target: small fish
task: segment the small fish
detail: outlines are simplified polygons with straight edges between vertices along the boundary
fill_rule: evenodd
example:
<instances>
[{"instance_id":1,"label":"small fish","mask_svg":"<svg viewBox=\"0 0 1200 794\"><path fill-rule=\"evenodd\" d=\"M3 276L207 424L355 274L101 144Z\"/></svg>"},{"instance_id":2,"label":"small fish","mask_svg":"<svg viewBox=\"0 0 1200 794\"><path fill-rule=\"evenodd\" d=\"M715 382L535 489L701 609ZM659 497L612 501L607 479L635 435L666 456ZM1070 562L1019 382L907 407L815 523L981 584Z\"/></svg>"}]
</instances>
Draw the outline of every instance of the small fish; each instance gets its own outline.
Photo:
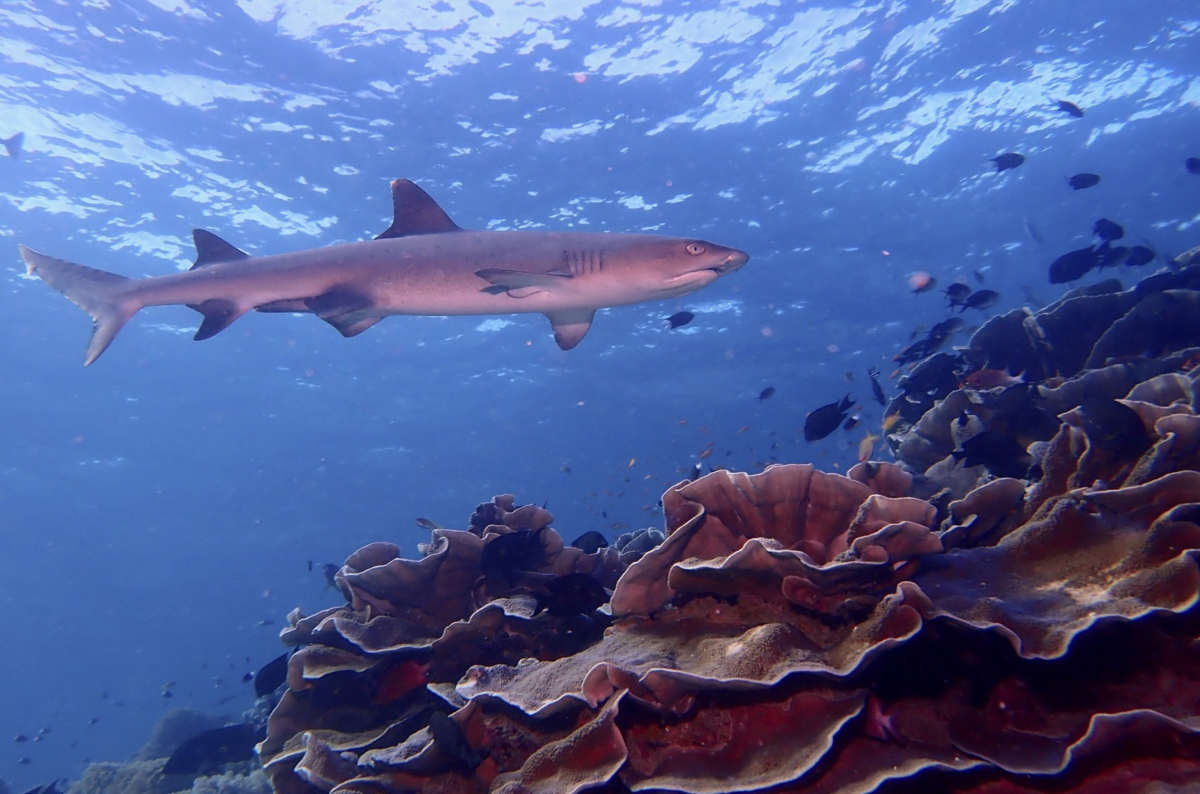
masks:
<instances>
[{"instance_id":1,"label":"small fish","mask_svg":"<svg viewBox=\"0 0 1200 794\"><path fill-rule=\"evenodd\" d=\"M811 412L806 418L804 429L804 436L806 441L810 442L823 439L838 429L855 403L850 398L849 393L840 401L834 402L820 407Z\"/></svg>"},{"instance_id":2,"label":"small fish","mask_svg":"<svg viewBox=\"0 0 1200 794\"><path fill-rule=\"evenodd\" d=\"M979 270L974 270L973 275L976 281L981 284L986 282L984 274Z\"/></svg>"},{"instance_id":3,"label":"small fish","mask_svg":"<svg viewBox=\"0 0 1200 794\"><path fill-rule=\"evenodd\" d=\"M1200 175L1200 158L1196 157L1190 157L1185 160L1185 168L1190 174Z\"/></svg>"},{"instance_id":4,"label":"small fish","mask_svg":"<svg viewBox=\"0 0 1200 794\"><path fill-rule=\"evenodd\" d=\"M251 760L254 756L254 746L265 737L265 731L251 724L236 724L205 731L186 740L174 751L161 770L163 775L192 775L205 771L216 771L222 764Z\"/></svg>"},{"instance_id":5,"label":"small fish","mask_svg":"<svg viewBox=\"0 0 1200 794\"><path fill-rule=\"evenodd\" d=\"M1053 261L1049 267L1049 280L1051 284L1059 284L1066 283L1080 279L1098 265L1098 258L1095 251L1092 247L1074 250L1062 255Z\"/></svg>"},{"instance_id":6,"label":"small fish","mask_svg":"<svg viewBox=\"0 0 1200 794\"><path fill-rule=\"evenodd\" d=\"M549 594L533 594L538 603L534 613L535 616L544 610L555 617L567 618L579 615L589 615L609 600L608 593L593 576L583 573L573 573L557 577L544 584Z\"/></svg>"},{"instance_id":7,"label":"small fish","mask_svg":"<svg viewBox=\"0 0 1200 794\"><path fill-rule=\"evenodd\" d=\"M1069 177L1067 181L1070 187L1075 190L1087 189L1096 185L1101 181L1101 177L1093 173L1081 173Z\"/></svg>"},{"instance_id":8,"label":"small fish","mask_svg":"<svg viewBox=\"0 0 1200 794\"><path fill-rule=\"evenodd\" d=\"M1032 223L1029 218L1023 218L1023 226L1026 233L1033 241L1040 244L1044 243L1044 240L1037 228Z\"/></svg>"},{"instance_id":9,"label":"small fish","mask_svg":"<svg viewBox=\"0 0 1200 794\"><path fill-rule=\"evenodd\" d=\"M422 663L409 659L386 669L379 675L372 703L376 705L391 703L428 684L429 663Z\"/></svg>"},{"instance_id":10,"label":"small fish","mask_svg":"<svg viewBox=\"0 0 1200 794\"><path fill-rule=\"evenodd\" d=\"M1015 169L1024 163L1026 158L1022 155L1017 153L1008 152L990 160L996 165L996 173L1001 173L1007 170Z\"/></svg>"},{"instance_id":11,"label":"small fish","mask_svg":"<svg viewBox=\"0 0 1200 794\"><path fill-rule=\"evenodd\" d=\"M1080 407L1083 420L1083 430L1091 445L1121 458L1137 459L1153 444L1151 438L1137 412L1113 399L1090 395L1086 395Z\"/></svg>"},{"instance_id":12,"label":"small fish","mask_svg":"<svg viewBox=\"0 0 1200 794\"><path fill-rule=\"evenodd\" d=\"M1109 242L1106 240L1094 249L1097 259L1097 267L1102 268L1114 266L1121 264L1128 256L1130 249L1123 246L1111 246Z\"/></svg>"},{"instance_id":13,"label":"small fish","mask_svg":"<svg viewBox=\"0 0 1200 794\"><path fill-rule=\"evenodd\" d=\"M472 775L482 762L482 757L470 744L460 727L445 712L435 711L430 715L428 729L436 747L448 755L456 764L458 770L468 776Z\"/></svg>"},{"instance_id":14,"label":"small fish","mask_svg":"<svg viewBox=\"0 0 1200 794\"><path fill-rule=\"evenodd\" d=\"M764 401L772 397L776 392L776 388L772 386L768 386L762 390L759 394L757 398L760 401Z\"/></svg>"},{"instance_id":15,"label":"small fish","mask_svg":"<svg viewBox=\"0 0 1200 794\"><path fill-rule=\"evenodd\" d=\"M702 475L702 465L700 461L697 461L690 470L688 478L693 481L699 479Z\"/></svg>"},{"instance_id":16,"label":"small fish","mask_svg":"<svg viewBox=\"0 0 1200 794\"><path fill-rule=\"evenodd\" d=\"M332 563L325 563L321 569L324 577L327 583L327 588L338 589L335 577L342 567Z\"/></svg>"},{"instance_id":17,"label":"small fish","mask_svg":"<svg viewBox=\"0 0 1200 794\"><path fill-rule=\"evenodd\" d=\"M985 310L995 305L1000 300L1000 295L997 291L985 289L976 291L970 295L960 308L960 312L970 309Z\"/></svg>"},{"instance_id":18,"label":"small fish","mask_svg":"<svg viewBox=\"0 0 1200 794\"><path fill-rule=\"evenodd\" d=\"M1023 377L1010 375L1006 370L988 369L982 369L974 372L964 378L963 385L976 390L987 390L995 388L1016 385L1024 382Z\"/></svg>"},{"instance_id":19,"label":"small fish","mask_svg":"<svg viewBox=\"0 0 1200 794\"><path fill-rule=\"evenodd\" d=\"M24 136L24 132L18 132L13 135L1 141L8 155L14 159L18 159L22 151L22 147Z\"/></svg>"},{"instance_id":20,"label":"small fish","mask_svg":"<svg viewBox=\"0 0 1200 794\"><path fill-rule=\"evenodd\" d=\"M608 546L609 542L603 534L595 530L591 530L581 535L570 543L572 547L581 549L588 554L594 553Z\"/></svg>"},{"instance_id":21,"label":"small fish","mask_svg":"<svg viewBox=\"0 0 1200 794\"><path fill-rule=\"evenodd\" d=\"M685 326L691 322L695 316L692 312L684 311L680 311L665 319L669 324L669 329L674 329Z\"/></svg>"},{"instance_id":22,"label":"small fish","mask_svg":"<svg viewBox=\"0 0 1200 794\"><path fill-rule=\"evenodd\" d=\"M902 417L898 412L884 417L881 428L884 433L889 432L900 422Z\"/></svg>"},{"instance_id":23,"label":"small fish","mask_svg":"<svg viewBox=\"0 0 1200 794\"><path fill-rule=\"evenodd\" d=\"M1084 117L1084 111L1078 105L1066 100L1056 100L1056 108L1075 118L1080 118Z\"/></svg>"},{"instance_id":24,"label":"small fish","mask_svg":"<svg viewBox=\"0 0 1200 794\"><path fill-rule=\"evenodd\" d=\"M882 406L886 406L887 402L885 393L879 381L879 372L875 367L871 367L868 372L871 383L872 394L875 400Z\"/></svg>"},{"instance_id":25,"label":"small fish","mask_svg":"<svg viewBox=\"0 0 1200 794\"><path fill-rule=\"evenodd\" d=\"M1124 229L1118 224L1102 217L1093 224L1093 231L1101 240L1110 242L1121 239L1124 235Z\"/></svg>"},{"instance_id":26,"label":"small fish","mask_svg":"<svg viewBox=\"0 0 1200 794\"><path fill-rule=\"evenodd\" d=\"M308 561L307 559L307 568L308 572L312 572L313 570L314 565L313 560L309 559Z\"/></svg>"},{"instance_id":27,"label":"small fish","mask_svg":"<svg viewBox=\"0 0 1200 794\"><path fill-rule=\"evenodd\" d=\"M14 737L13 741L17 743L24 743L29 741L29 737L23 734L19 734Z\"/></svg>"},{"instance_id":28,"label":"small fish","mask_svg":"<svg viewBox=\"0 0 1200 794\"><path fill-rule=\"evenodd\" d=\"M419 517L414 520L418 526L424 529L432 531L432 530L443 529L443 527L430 519L423 517Z\"/></svg>"},{"instance_id":29,"label":"small fish","mask_svg":"<svg viewBox=\"0 0 1200 794\"><path fill-rule=\"evenodd\" d=\"M264 697L276 691L286 680L289 654L285 653L265 664L254 677L255 693L257 697Z\"/></svg>"},{"instance_id":30,"label":"small fish","mask_svg":"<svg viewBox=\"0 0 1200 794\"><path fill-rule=\"evenodd\" d=\"M856 415L850 415L843 424L842 429L848 431L854 429L858 424L860 420L860 417Z\"/></svg>"},{"instance_id":31,"label":"small fish","mask_svg":"<svg viewBox=\"0 0 1200 794\"><path fill-rule=\"evenodd\" d=\"M964 460L967 467L983 465L990 472L999 477L1025 478L1033 460L1024 447L1011 435L996 431L986 430L961 443L961 448L952 452L956 460Z\"/></svg>"},{"instance_id":32,"label":"small fish","mask_svg":"<svg viewBox=\"0 0 1200 794\"><path fill-rule=\"evenodd\" d=\"M869 460L874 451L876 443L880 440L880 436L868 432L866 436L860 442L858 448L858 462L865 462Z\"/></svg>"},{"instance_id":33,"label":"small fish","mask_svg":"<svg viewBox=\"0 0 1200 794\"><path fill-rule=\"evenodd\" d=\"M949 307L951 308L963 304L972 291L971 287L968 284L960 282L954 282L943 291L947 298Z\"/></svg>"},{"instance_id":34,"label":"small fish","mask_svg":"<svg viewBox=\"0 0 1200 794\"><path fill-rule=\"evenodd\" d=\"M851 371L846 371L843 376L846 381L850 383L854 383L854 373Z\"/></svg>"},{"instance_id":35,"label":"small fish","mask_svg":"<svg viewBox=\"0 0 1200 794\"><path fill-rule=\"evenodd\" d=\"M1155 259L1156 255L1154 251L1147 247L1138 245L1130 248L1129 252L1124 261L1125 266L1134 267L1139 267L1149 263Z\"/></svg>"},{"instance_id":36,"label":"small fish","mask_svg":"<svg viewBox=\"0 0 1200 794\"><path fill-rule=\"evenodd\" d=\"M546 561L546 551L542 536L542 530L519 529L513 532L492 538L483 548L480 558L480 570L483 575L514 583L522 572L536 570L544 566Z\"/></svg>"},{"instance_id":37,"label":"small fish","mask_svg":"<svg viewBox=\"0 0 1200 794\"><path fill-rule=\"evenodd\" d=\"M247 683L254 679L254 673L248 672L243 675L242 680L243 683Z\"/></svg>"},{"instance_id":38,"label":"small fish","mask_svg":"<svg viewBox=\"0 0 1200 794\"><path fill-rule=\"evenodd\" d=\"M952 317L934 325L928 332L927 338L941 343L949 339L953 334L958 332L965 326L965 322L959 317ZM980 294L975 292L971 297Z\"/></svg>"},{"instance_id":39,"label":"small fish","mask_svg":"<svg viewBox=\"0 0 1200 794\"><path fill-rule=\"evenodd\" d=\"M922 294L931 290L937 286L937 279L925 271L918 271L908 278L908 283L911 289L911 293L915 295Z\"/></svg>"}]
</instances>

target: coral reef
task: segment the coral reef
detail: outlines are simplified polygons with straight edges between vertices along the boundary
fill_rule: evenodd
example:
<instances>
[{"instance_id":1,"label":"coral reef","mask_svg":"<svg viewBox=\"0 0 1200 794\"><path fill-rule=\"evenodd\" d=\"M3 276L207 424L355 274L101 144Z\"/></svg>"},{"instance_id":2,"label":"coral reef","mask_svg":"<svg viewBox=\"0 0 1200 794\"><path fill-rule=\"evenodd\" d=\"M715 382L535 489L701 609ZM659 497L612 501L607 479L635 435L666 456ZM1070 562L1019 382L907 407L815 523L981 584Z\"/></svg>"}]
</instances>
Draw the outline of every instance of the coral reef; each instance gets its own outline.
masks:
<instances>
[{"instance_id":1,"label":"coral reef","mask_svg":"<svg viewBox=\"0 0 1200 794\"><path fill-rule=\"evenodd\" d=\"M1200 269L1155 274L1130 291L1107 283L1076 291L1036 314L1024 310L992 318L961 352L929 355L902 380L890 440L899 462L862 462L843 477L800 464L774 465L759 474L719 471L670 487L663 496L664 531L645 530L608 547L565 545L546 510L501 496L479 506L463 530L434 529L418 560L405 559L395 545L374 543L352 554L336 578L347 603L308 617L294 612L282 637L298 649L289 662L287 691L271 716L259 756L279 792L567 792L584 791L963 792L1188 790L1200 773L1200 390L1195 322Z\"/></svg>"}]
</instances>

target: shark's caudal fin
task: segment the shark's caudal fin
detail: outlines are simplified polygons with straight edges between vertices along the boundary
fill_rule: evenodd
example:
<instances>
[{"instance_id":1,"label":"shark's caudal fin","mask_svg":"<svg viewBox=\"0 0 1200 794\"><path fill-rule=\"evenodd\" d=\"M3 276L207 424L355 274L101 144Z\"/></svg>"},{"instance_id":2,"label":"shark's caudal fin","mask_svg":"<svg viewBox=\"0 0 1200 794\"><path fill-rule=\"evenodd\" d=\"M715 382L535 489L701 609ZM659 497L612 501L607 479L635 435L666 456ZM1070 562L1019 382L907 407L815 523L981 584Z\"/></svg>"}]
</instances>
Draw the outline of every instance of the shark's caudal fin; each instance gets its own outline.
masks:
<instances>
[{"instance_id":1,"label":"shark's caudal fin","mask_svg":"<svg viewBox=\"0 0 1200 794\"><path fill-rule=\"evenodd\" d=\"M19 249L30 275L36 275L90 314L94 322L93 332L85 357L84 366L88 366L102 354L128 320L141 306L133 301L121 299L124 288L132 280L126 277L47 256L19 244Z\"/></svg>"}]
</instances>

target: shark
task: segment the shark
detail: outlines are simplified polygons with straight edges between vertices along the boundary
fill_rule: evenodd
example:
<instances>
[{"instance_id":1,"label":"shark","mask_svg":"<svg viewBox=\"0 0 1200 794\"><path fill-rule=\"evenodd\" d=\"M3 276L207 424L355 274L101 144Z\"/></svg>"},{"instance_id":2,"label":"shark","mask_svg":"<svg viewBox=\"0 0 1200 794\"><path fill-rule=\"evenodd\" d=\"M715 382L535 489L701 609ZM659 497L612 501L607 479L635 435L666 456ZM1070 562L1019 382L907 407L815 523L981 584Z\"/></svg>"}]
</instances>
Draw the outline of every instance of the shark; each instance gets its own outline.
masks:
<instances>
[{"instance_id":1,"label":"shark","mask_svg":"<svg viewBox=\"0 0 1200 794\"><path fill-rule=\"evenodd\" d=\"M203 316L194 340L213 338L248 311L310 313L334 327L344 337L354 337L391 315L449 316L542 313L549 319L556 343L563 351L576 347L588 332L597 309L675 298L691 293L742 267L750 258L745 252L699 239L637 233L559 231L470 230L459 227L425 191L407 178L392 181L393 223L374 239L254 257L205 229L193 230L197 258L189 271L136 279L45 255L20 244L19 250L28 270L92 315L94 329L84 357L84 367L94 363L135 313L147 306L186 305Z\"/></svg>"}]
</instances>

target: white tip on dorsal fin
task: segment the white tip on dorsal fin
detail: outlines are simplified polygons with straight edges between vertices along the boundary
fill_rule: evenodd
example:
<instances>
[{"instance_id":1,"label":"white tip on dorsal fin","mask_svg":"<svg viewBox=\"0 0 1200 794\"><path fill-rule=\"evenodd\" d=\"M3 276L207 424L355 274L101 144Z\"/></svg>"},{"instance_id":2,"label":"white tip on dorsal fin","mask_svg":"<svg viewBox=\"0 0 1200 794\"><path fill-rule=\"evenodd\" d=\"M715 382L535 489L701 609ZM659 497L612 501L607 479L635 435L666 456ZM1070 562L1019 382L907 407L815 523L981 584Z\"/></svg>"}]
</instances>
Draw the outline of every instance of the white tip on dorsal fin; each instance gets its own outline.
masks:
<instances>
[{"instance_id":1,"label":"white tip on dorsal fin","mask_svg":"<svg viewBox=\"0 0 1200 794\"><path fill-rule=\"evenodd\" d=\"M429 234L453 232L461 230L432 198L414 183L406 179L396 179L391 184L393 201L394 217L392 225L374 239L380 239Z\"/></svg>"}]
</instances>

